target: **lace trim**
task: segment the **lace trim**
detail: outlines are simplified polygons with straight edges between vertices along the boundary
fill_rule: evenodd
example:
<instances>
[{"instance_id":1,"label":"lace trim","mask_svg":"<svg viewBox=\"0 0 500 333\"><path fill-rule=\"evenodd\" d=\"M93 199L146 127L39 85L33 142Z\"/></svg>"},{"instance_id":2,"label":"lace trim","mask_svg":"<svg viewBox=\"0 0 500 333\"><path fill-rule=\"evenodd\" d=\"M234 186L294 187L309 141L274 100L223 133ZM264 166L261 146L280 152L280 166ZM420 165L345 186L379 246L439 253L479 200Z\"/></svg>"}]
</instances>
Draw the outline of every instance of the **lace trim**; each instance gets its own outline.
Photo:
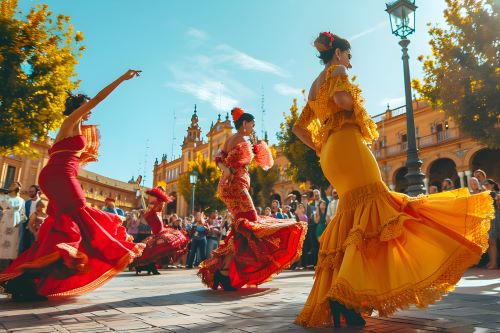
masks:
<instances>
[{"instance_id":1,"label":"lace trim","mask_svg":"<svg viewBox=\"0 0 500 333\"><path fill-rule=\"evenodd\" d=\"M374 200L378 198L382 195L389 193L387 186L382 182L375 182L352 190L347 192L341 196L337 210L337 214L340 214L355 210L361 205L363 205L370 201Z\"/></svg>"},{"instance_id":2,"label":"lace trim","mask_svg":"<svg viewBox=\"0 0 500 333\"><path fill-rule=\"evenodd\" d=\"M468 202L467 213L468 217L466 221L466 238L471 241L480 246L483 253L488 249L489 245L488 241L489 237L488 233L491 225L490 221L495 219L495 215L494 200L487 191L478 194L472 195L468 198ZM491 204L485 204L485 200Z\"/></svg>"},{"instance_id":3,"label":"lace trim","mask_svg":"<svg viewBox=\"0 0 500 333\"><path fill-rule=\"evenodd\" d=\"M357 292L354 289L347 280L339 279L327 295L322 298L321 302L312 307L308 307L303 310L296 319L295 323L307 327L331 327L330 315L330 311L328 302L331 298L337 300L349 308L352 308L359 312L370 312L377 309L379 316L385 317L400 309L405 309L414 304L418 307L422 308L434 303L452 290L463 274L463 272L477 261L481 255L480 251L476 251L475 255L471 255L470 249L464 249L454 253L451 256L439 270L425 280L418 283L405 286L399 289L386 294L373 294L368 291Z\"/></svg>"}]
</instances>

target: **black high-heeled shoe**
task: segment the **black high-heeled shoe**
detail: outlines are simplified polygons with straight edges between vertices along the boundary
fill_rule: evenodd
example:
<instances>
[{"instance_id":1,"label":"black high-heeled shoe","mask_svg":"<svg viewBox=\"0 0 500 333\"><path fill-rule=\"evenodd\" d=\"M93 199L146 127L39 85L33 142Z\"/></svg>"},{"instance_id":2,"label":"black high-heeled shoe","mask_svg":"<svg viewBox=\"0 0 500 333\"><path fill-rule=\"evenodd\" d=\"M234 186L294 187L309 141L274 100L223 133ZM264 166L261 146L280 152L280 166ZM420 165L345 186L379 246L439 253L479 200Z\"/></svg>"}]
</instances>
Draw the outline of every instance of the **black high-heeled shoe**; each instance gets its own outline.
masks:
<instances>
[{"instance_id":1,"label":"black high-heeled shoe","mask_svg":"<svg viewBox=\"0 0 500 333\"><path fill-rule=\"evenodd\" d=\"M231 286L230 280L229 276L226 276L221 273L220 272L221 278L221 283L224 291L237 291L237 289Z\"/></svg>"},{"instance_id":2,"label":"black high-heeled shoe","mask_svg":"<svg viewBox=\"0 0 500 333\"><path fill-rule=\"evenodd\" d=\"M46 297L38 294L35 283L34 283L33 279L29 273L25 273L13 279L8 281L4 284L4 288L7 292L11 293L13 302L21 302L42 301L46 301L49 299Z\"/></svg>"},{"instance_id":3,"label":"black high-heeled shoe","mask_svg":"<svg viewBox=\"0 0 500 333\"><path fill-rule=\"evenodd\" d=\"M220 285L222 285L223 290L226 291L236 291L237 289L231 286L230 280L229 276L226 276L221 273L220 270L217 270L214 275L214 283L212 287L213 290L217 290L220 283Z\"/></svg>"},{"instance_id":4,"label":"black high-heeled shoe","mask_svg":"<svg viewBox=\"0 0 500 333\"><path fill-rule=\"evenodd\" d=\"M345 310L344 315L346 320L347 326L356 327L361 327L366 325L366 322L359 313L352 309L349 309L345 308Z\"/></svg>"},{"instance_id":5,"label":"black high-heeled shoe","mask_svg":"<svg viewBox=\"0 0 500 333\"><path fill-rule=\"evenodd\" d=\"M214 274L214 279L213 281L212 290L217 290L219 286L220 282L220 278L221 274L219 270L217 270Z\"/></svg>"},{"instance_id":6,"label":"black high-heeled shoe","mask_svg":"<svg viewBox=\"0 0 500 333\"><path fill-rule=\"evenodd\" d=\"M348 309L342 304L334 300L330 300L330 307L334 323L334 327L338 328L341 327L340 318L341 313L345 317L346 323L348 327L358 327L365 326L366 322L359 313L352 309Z\"/></svg>"},{"instance_id":7,"label":"black high-heeled shoe","mask_svg":"<svg viewBox=\"0 0 500 333\"><path fill-rule=\"evenodd\" d=\"M339 302L332 300L330 300L329 305L330 303L330 308L333 320L333 325L335 328L339 328L341 327L340 316L341 313L343 309L342 310L342 306Z\"/></svg>"},{"instance_id":8,"label":"black high-heeled shoe","mask_svg":"<svg viewBox=\"0 0 500 333\"><path fill-rule=\"evenodd\" d=\"M157 270L156 265L155 263L151 263L147 265L146 264L146 268L148 273L148 275L154 274L152 275L160 275L160 272Z\"/></svg>"}]
</instances>

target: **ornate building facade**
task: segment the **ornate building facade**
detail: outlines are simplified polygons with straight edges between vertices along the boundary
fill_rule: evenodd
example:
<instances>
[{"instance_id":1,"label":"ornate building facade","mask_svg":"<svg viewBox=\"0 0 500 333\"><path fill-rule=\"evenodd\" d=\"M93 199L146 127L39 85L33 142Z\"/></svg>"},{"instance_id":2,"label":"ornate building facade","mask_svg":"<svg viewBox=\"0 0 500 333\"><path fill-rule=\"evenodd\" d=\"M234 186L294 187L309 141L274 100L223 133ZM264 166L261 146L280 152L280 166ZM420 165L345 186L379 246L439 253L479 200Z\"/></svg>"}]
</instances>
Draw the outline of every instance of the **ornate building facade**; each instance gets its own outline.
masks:
<instances>
[{"instance_id":1,"label":"ornate building facade","mask_svg":"<svg viewBox=\"0 0 500 333\"><path fill-rule=\"evenodd\" d=\"M456 123L450 118L446 117L444 112L432 108L427 102L416 100L413 105L417 140L417 146L419 150L419 156L423 163L421 168L425 176L424 181L427 189L431 184L441 189L441 181L446 178L452 179L457 187L465 187L474 170L481 169L487 173L488 177L500 181L500 151L489 149L461 133ZM394 109L389 109L373 118L377 123L380 136L377 142L371 147L379 165L383 179L394 191L404 192L407 186L407 182L404 176L407 172L405 165L407 145L405 106Z\"/></svg>"},{"instance_id":2,"label":"ornate building facade","mask_svg":"<svg viewBox=\"0 0 500 333\"><path fill-rule=\"evenodd\" d=\"M86 196L87 204L91 206L100 208L104 206L104 200L108 197L115 199L116 206L126 211L140 207L140 201L136 194L138 189L134 181L124 182L97 174L80 168L78 179ZM48 150L53 143L53 139L49 139L45 142L32 142L31 146L36 152L38 157L34 158L27 156L12 155L4 156L0 156L0 187L9 187L12 182L17 181L24 185L21 194L26 200L28 187L37 183L38 177L42 169L49 160Z\"/></svg>"}]
</instances>

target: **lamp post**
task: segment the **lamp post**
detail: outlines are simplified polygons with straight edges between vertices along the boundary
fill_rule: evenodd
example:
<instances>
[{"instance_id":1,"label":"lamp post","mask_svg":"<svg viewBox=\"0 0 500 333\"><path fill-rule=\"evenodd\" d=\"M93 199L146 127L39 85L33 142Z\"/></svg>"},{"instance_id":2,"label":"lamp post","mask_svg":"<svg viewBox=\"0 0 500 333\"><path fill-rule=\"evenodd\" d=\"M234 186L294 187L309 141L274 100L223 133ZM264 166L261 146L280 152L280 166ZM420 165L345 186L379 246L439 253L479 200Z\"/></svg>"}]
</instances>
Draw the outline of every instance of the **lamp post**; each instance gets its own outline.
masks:
<instances>
[{"instance_id":1,"label":"lamp post","mask_svg":"<svg viewBox=\"0 0 500 333\"><path fill-rule=\"evenodd\" d=\"M422 161L419 159L415 133L414 114L410 80L408 46L410 42L406 37L415 31L415 12L417 7L414 0L398 0L386 4L386 11L389 14L392 32L395 35L401 38L399 45L402 47L405 90L407 131L407 160L406 165L408 172L405 177L408 181L408 185L407 194L413 196L425 193L424 176L421 170Z\"/></svg>"},{"instance_id":2,"label":"lamp post","mask_svg":"<svg viewBox=\"0 0 500 333\"><path fill-rule=\"evenodd\" d=\"M191 212L194 212L195 204L195 189L197 181L198 175L199 174L195 171L193 171L190 175L190 183L192 187L192 195L191 208Z\"/></svg>"}]
</instances>

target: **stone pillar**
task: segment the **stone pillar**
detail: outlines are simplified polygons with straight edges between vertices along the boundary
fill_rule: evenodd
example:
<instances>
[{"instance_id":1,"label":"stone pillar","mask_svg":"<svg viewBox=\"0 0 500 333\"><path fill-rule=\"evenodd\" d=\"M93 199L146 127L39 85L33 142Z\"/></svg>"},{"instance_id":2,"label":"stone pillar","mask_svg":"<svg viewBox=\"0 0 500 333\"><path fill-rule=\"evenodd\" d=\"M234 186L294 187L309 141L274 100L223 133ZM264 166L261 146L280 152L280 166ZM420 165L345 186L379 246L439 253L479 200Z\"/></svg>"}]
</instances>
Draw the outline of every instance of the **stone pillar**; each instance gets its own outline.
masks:
<instances>
[{"instance_id":1,"label":"stone pillar","mask_svg":"<svg viewBox=\"0 0 500 333\"><path fill-rule=\"evenodd\" d=\"M424 178L423 180L425 188L425 194L428 194L429 193L428 188L428 184L429 180L428 178Z\"/></svg>"},{"instance_id":2,"label":"stone pillar","mask_svg":"<svg viewBox=\"0 0 500 333\"><path fill-rule=\"evenodd\" d=\"M458 174L460 181L460 186L461 188L466 187L464 180L464 172L462 171L460 171L456 174Z\"/></svg>"},{"instance_id":3,"label":"stone pillar","mask_svg":"<svg viewBox=\"0 0 500 333\"><path fill-rule=\"evenodd\" d=\"M472 176L472 171L468 170L465 170L464 173L466 178L465 181L465 185L466 183L468 187L468 181Z\"/></svg>"}]
</instances>

